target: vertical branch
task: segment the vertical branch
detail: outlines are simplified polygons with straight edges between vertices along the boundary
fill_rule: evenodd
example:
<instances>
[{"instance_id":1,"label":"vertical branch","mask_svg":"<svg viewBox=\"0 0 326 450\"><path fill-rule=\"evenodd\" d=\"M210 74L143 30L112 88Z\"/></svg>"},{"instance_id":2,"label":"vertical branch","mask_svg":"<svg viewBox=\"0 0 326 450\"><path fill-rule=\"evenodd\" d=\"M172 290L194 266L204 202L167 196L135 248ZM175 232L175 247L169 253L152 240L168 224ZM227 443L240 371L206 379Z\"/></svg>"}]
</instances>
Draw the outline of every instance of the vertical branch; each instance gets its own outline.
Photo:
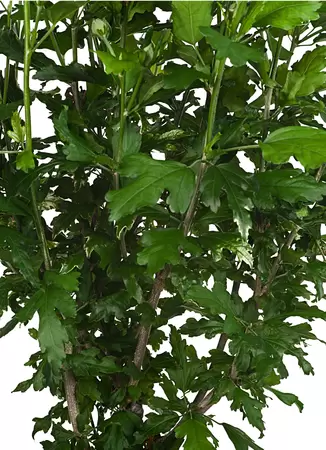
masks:
<instances>
[{"instance_id":1,"label":"vertical branch","mask_svg":"<svg viewBox=\"0 0 326 450\"><path fill-rule=\"evenodd\" d=\"M4 78L4 89L2 97L2 103L5 104L7 103L7 98L9 85L10 65L10 58L6 56L5 80ZM12 4L12 0L10 0L8 4L7 11L7 26L9 30L11 27L11 20Z\"/></svg>"},{"instance_id":2,"label":"vertical branch","mask_svg":"<svg viewBox=\"0 0 326 450\"><path fill-rule=\"evenodd\" d=\"M195 188L183 224L183 231L186 236L189 233L196 210L200 186L204 174L206 169L206 157L205 150L212 138L216 114L216 110L220 91L225 65L225 59L218 62L215 77L215 82L213 87L208 116L208 121L206 134L203 148L202 161L197 177ZM151 327L140 326L136 348L133 361L137 368L140 370L144 360L146 349L150 335ZM150 305L155 309L157 308L161 292L163 291L166 279L169 274L169 267L165 265L165 268L157 274L150 296L149 301ZM133 385L138 385L138 380L132 380L130 384Z\"/></svg>"},{"instance_id":3,"label":"vertical branch","mask_svg":"<svg viewBox=\"0 0 326 450\"><path fill-rule=\"evenodd\" d=\"M35 42L37 34L37 30L31 34L30 23L30 1L24 1L24 25L25 35L24 58L24 98L25 118L26 140L25 151L33 153L32 133L31 114L30 85L29 81L30 75L30 69L31 59L33 52L33 46ZM75 392L76 382L73 372L70 370L65 370L63 374L64 386L67 402L69 418L76 435L79 435L77 423L78 409L78 405ZM40 212L38 208L36 194L36 186L34 181L31 186L31 194L35 225L39 239L41 243L43 252L45 269L50 271L51 267L51 261L48 247ZM69 342L65 348L67 354L72 354L72 346Z\"/></svg>"},{"instance_id":4,"label":"vertical branch","mask_svg":"<svg viewBox=\"0 0 326 450\"><path fill-rule=\"evenodd\" d=\"M70 422L72 426L74 432L77 436L80 435L78 428L77 418L79 414L79 410L78 403L76 397L76 384L77 386L76 380L74 374L71 369L65 369L63 374L63 378L65 394ZM71 355L73 352L73 348L71 343L65 344L65 350L66 354Z\"/></svg>"},{"instance_id":5,"label":"vertical branch","mask_svg":"<svg viewBox=\"0 0 326 450\"><path fill-rule=\"evenodd\" d=\"M75 20L77 20L77 14L76 14L72 22L71 31L72 47L73 59L72 63L78 63L78 41L77 43L78 35L78 28L76 22L75 24ZM74 99L74 101L77 112L80 112L79 90L78 83L78 82L72 82L71 86Z\"/></svg>"},{"instance_id":6,"label":"vertical branch","mask_svg":"<svg viewBox=\"0 0 326 450\"><path fill-rule=\"evenodd\" d=\"M26 140L26 151L33 152L32 141L31 113L30 88L29 81L30 73L31 55L32 57L31 44L30 19L30 6L29 2L24 2L24 28L25 32L24 47L24 98L25 118Z\"/></svg>"},{"instance_id":7,"label":"vertical branch","mask_svg":"<svg viewBox=\"0 0 326 450\"><path fill-rule=\"evenodd\" d=\"M119 75L120 85L120 124L119 133L118 150L116 155L114 155L118 167L123 156L123 151L124 137L126 118L125 108L126 98L126 79L124 71L123 73ZM126 37L126 33L128 14L127 5L124 5L122 10L123 14L121 25L121 38L120 45L123 50L125 46ZM128 254L127 251L125 239L125 231L123 231L120 238L121 242L121 246L120 244L122 258L126 258ZM116 171L113 175L114 190L118 190L120 186L119 174Z\"/></svg>"},{"instance_id":8,"label":"vertical branch","mask_svg":"<svg viewBox=\"0 0 326 450\"><path fill-rule=\"evenodd\" d=\"M269 76L273 83L276 77L279 59L282 48L282 42L283 38L281 37L278 39L276 51L272 63ZM271 86L267 88L265 94L264 120L264 121L268 121L270 117L270 110L272 99L274 88L275 87ZM263 141L267 136L268 132L268 127L265 123L262 137ZM261 156L260 170L263 171L265 170L265 162L263 158L262 153Z\"/></svg>"},{"instance_id":9,"label":"vertical branch","mask_svg":"<svg viewBox=\"0 0 326 450\"><path fill-rule=\"evenodd\" d=\"M207 129L204 143L204 147L202 157L202 162L198 171L195 189L187 212L184 221L183 226L184 234L186 235L189 233L194 216L198 198L201 182L206 170L206 156L205 149L207 145L211 142L213 135L213 129L215 121L217 105L223 77L226 59L222 59L224 60L218 61L217 68L216 80L213 87L208 116Z\"/></svg>"}]
</instances>

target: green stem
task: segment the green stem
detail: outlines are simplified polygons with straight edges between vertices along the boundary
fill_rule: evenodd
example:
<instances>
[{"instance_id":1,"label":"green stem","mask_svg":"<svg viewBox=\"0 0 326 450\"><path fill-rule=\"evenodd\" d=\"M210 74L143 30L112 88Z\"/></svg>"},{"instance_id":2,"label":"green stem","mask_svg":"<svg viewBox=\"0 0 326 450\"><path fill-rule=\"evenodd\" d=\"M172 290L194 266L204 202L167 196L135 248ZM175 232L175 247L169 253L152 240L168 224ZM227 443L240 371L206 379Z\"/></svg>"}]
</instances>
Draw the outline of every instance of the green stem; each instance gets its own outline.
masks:
<instances>
[{"instance_id":1,"label":"green stem","mask_svg":"<svg viewBox=\"0 0 326 450\"><path fill-rule=\"evenodd\" d=\"M197 45L193 45L193 47L202 65L205 66L205 64L204 60L203 60L201 55L197 47L195 46Z\"/></svg>"},{"instance_id":2,"label":"green stem","mask_svg":"<svg viewBox=\"0 0 326 450\"><path fill-rule=\"evenodd\" d=\"M280 53L282 49L282 43L283 37L279 37L276 50L272 63L269 76L273 82L275 81ZM264 119L264 121L268 121L270 117L270 110L274 88L272 87L267 87L265 95ZM268 126L265 124L262 137L264 141L267 136L268 132ZM261 172L265 170L265 162L261 154L260 168Z\"/></svg>"},{"instance_id":3,"label":"green stem","mask_svg":"<svg viewBox=\"0 0 326 450\"><path fill-rule=\"evenodd\" d=\"M77 37L78 29L75 23L75 19L73 19L73 21L71 31L72 45L73 63L78 63L78 58ZM79 90L78 82L72 82L71 85L75 105L77 112L80 112Z\"/></svg>"},{"instance_id":4,"label":"green stem","mask_svg":"<svg viewBox=\"0 0 326 450\"><path fill-rule=\"evenodd\" d=\"M16 151L0 151L0 154L16 154L21 152L18 150Z\"/></svg>"},{"instance_id":5,"label":"green stem","mask_svg":"<svg viewBox=\"0 0 326 450\"><path fill-rule=\"evenodd\" d=\"M5 77L4 82L4 89L2 99L2 103L5 104L7 103L8 90L9 86L10 66L10 59L8 56L6 59ZM9 30L11 27L11 20L12 4L12 0L10 0L8 5L7 14L7 26Z\"/></svg>"},{"instance_id":6,"label":"green stem","mask_svg":"<svg viewBox=\"0 0 326 450\"><path fill-rule=\"evenodd\" d=\"M63 66L65 66L65 62L64 58L62 54L53 30L52 30L49 35L51 40L51 42L54 48L60 63ZM46 25L49 31L52 28L48 19L45 19Z\"/></svg>"},{"instance_id":7,"label":"green stem","mask_svg":"<svg viewBox=\"0 0 326 450\"><path fill-rule=\"evenodd\" d=\"M280 37L278 41L276 51L273 60L270 72L270 80L275 81L278 65L281 49L282 51L282 37ZM268 87L266 91L265 98L264 120L268 120L270 116L270 109L273 91L275 89L272 87ZM264 140L267 134L267 128L264 133L265 134L264 138Z\"/></svg>"},{"instance_id":8,"label":"green stem","mask_svg":"<svg viewBox=\"0 0 326 450\"><path fill-rule=\"evenodd\" d=\"M259 144L251 144L253 145L248 145L232 147L231 148L221 149L221 150L223 153L228 152L237 151L235 150L239 151L252 149L256 149L260 148Z\"/></svg>"},{"instance_id":9,"label":"green stem","mask_svg":"<svg viewBox=\"0 0 326 450\"><path fill-rule=\"evenodd\" d=\"M55 29L57 25L58 24L52 24L48 30L43 36L35 45L32 50L32 52L35 52L42 44L51 34Z\"/></svg>"},{"instance_id":10,"label":"green stem","mask_svg":"<svg viewBox=\"0 0 326 450\"><path fill-rule=\"evenodd\" d=\"M95 66L94 49L93 40L91 34L89 33L87 37L87 40L89 52L89 57L91 66L93 67Z\"/></svg>"},{"instance_id":11,"label":"green stem","mask_svg":"<svg viewBox=\"0 0 326 450\"><path fill-rule=\"evenodd\" d=\"M0 2L1 6L5 9L3 10L7 12L8 10L4 3L1 1Z\"/></svg>"},{"instance_id":12,"label":"green stem","mask_svg":"<svg viewBox=\"0 0 326 450\"><path fill-rule=\"evenodd\" d=\"M24 3L24 22L25 38L24 61L24 98L25 118L26 140L25 150L29 152L33 153L32 135L31 114L30 87L29 82L31 58L32 54L31 45L30 22L30 3L26 0ZM31 194L36 230L41 243L44 257L44 262L46 270L49 270L51 266L51 262L45 234L37 204L35 182L33 182L31 186Z\"/></svg>"},{"instance_id":13,"label":"green stem","mask_svg":"<svg viewBox=\"0 0 326 450\"><path fill-rule=\"evenodd\" d=\"M24 24L25 36L24 43L25 41L24 54L24 98L25 118L26 140L26 151L33 152L32 141L31 114L30 88L29 84L30 67L32 52L30 46L30 5L28 1L24 1Z\"/></svg>"},{"instance_id":14,"label":"green stem","mask_svg":"<svg viewBox=\"0 0 326 450\"><path fill-rule=\"evenodd\" d=\"M78 61L78 55L77 40L77 36L78 28L73 24L71 31L72 45L73 59L73 63L79 62Z\"/></svg>"},{"instance_id":15,"label":"green stem","mask_svg":"<svg viewBox=\"0 0 326 450\"><path fill-rule=\"evenodd\" d=\"M289 69L289 68L294 51L298 44L297 40L298 38L298 34L297 36L296 28L293 33L291 45L290 50L291 55L290 56L287 62L287 69Z\"/></svg>"},{"instance_id":16,"label":"green stem","mask_svg":"<svg viewBox=\"0 0 326 450\"><path fill-rule=\"evenodd\" d=\"M9 85L10 67L10 60L7 56L6 61L5 76L4 83L4 87L2 99L2 103L5 104L7 103L8 91Z\"/></svg>"},{"instance_id":17,"label":"green stem","mask_svg":"<svg viewBox=\"0 0 326 450\"><path fill-rule=\"evenodd\" d=\"M105 44L107 48L111 54L111 55L115 57L116 56L111 44L105 36L104 36L101 38L102 40Z\"/></svg>"},{"instance_id":18,"label":"green stem","mask_svg":"<svg viewBox=\"0 0 326 450\"><path fill-rule=\"evenodd\" d=\"M139 91L143 78L143 71L141 71L138 77L135 87L134 86L133 92L126 108L129 113L132 107L133 107L134 103Z\"/></svg>"},{"instance_id":19,"label":"green stem","mask_svg":"<svg viewBox=\"0 0 326 450\"><path fill-rule=\"evenodd\" d=\"M216 112L224 70L226 59L222 59L217 66L217 72L215 84L214 84L209 108L207 128L203 149L205 149L208 143L212 140L213 134L213 130L216 116ZM195 212L201 183L203 177L206 170L206 155L203 150L202 161L198 173L195 187L183 224L183 229L185 236L189 233Z\"/></svg>"},{"instance_id":20,"label":"green stem","mask_svg":"<svg viewBox=\"0 0 326 450\"><path fill-rule=\"evenodd\" d=\"M299 44L301 44L306 41L310 39L315 36L320 34L322 30L320 29L316 31L315 31L309 35L309 34L302 38L299 42Z\"/></svg>"},{"instance_id":21,"label":"green stem","mask_svg":"<svg viewBox=\"0 0 326 450\"><path fill-rule=\"evenodd\" d=\"M36 16L35 21L34 28L31 34L31 42L30 47L31 45L32 49L37 39L37 32L38 26L40 19L41 12L43 8L42 7L39 3L40 2L36 2L37 4Z\"/></svg>"},{"instance_id":22,"label":"green stem","mask_svg":"<svg viewBox=\"0 0 326 450\"><path fill-rule=\"evenodd\" d=\"M36 189L35 180L31 186L32 208L33 208L34 218L36 228L38 236L42 246L42 250L44 259L44 266L46 270L51 270L51 261L48 247L43 225L42 222L40 212L38 208L37 202Z\"/></svg>"},{"instance_id":23,"label":"green stem","mask_svg":"<svg viewBox=\"0 0 326 450\"><path fill-rule=\"evenodd\" d=\"M125 71L120 76L120 120L119 141L118 152L116 158L117 165L119 164L122 158L123 148L124 134L126 119L125 109L126 93L126 84ZM126 35L127 19L128 17L127 4L124 9L124 13L123 20L121 24L121 40L120 44L121 48L125 48Z\"/></svg>"},{"instance_id":24,"label":"green stem","mask_svg":"<svg viewBox=\"0 0 326 450\"><path fill-rule=\"evenodd\" d=\"M180 112L176 120L176 126L179 127L181 123L183 116L186 110L186 104L189 98L190 93L190 89L188 89L184 92L183 96Z\"/></svg>"},{"instance_id":25,"label":"green stem","mask_svg":"<svg viewBox=\"0 0 326 450\"><path fill-rule=\"evenodd\" d=\"M217 106L218 101L220 92L222 79L223 77L226 59L224 59L219 61L216 69L217 71L217 75L215 83L213 89L210 104L209 112L208 117L207 130L205 142L205 146L212 140L213 134L213 129L215 121Z\"/></svg>"}]
</instances>

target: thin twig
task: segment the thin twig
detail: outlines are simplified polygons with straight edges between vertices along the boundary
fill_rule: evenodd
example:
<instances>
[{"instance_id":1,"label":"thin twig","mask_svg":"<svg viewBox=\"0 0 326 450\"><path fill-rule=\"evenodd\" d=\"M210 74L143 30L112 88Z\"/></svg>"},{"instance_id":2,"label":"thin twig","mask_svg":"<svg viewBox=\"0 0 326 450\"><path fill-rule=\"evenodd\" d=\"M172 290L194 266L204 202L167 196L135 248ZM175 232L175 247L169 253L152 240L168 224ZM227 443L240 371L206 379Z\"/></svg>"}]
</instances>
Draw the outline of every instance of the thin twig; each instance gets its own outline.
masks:
<instances>
[{"instance_id":1,"label":"thin twig","mask_svg":"<svg viewBox=\"0 0 326 450\"><path fill-rule=\"evenodd\" d=\"M145 355L146 349L147 344L150 336L151 326L147 327L143 325L141 325L139 330L138 339L133 361L136 367L140 370L142 366ZM164 288L166 279L169 274L169 268L167 265L164 269L157 274L153 286L148 302L155 311L157 308L160 296ZM131 380L131 385L137 385L139 381L135 380Z\"/></svg>"},{"instance_id":2,"label":"thin twig","mask_svg":"<svg viewBox=\"0 0 326 450\"><path fill-rule=\"evenodd\" d=\"M298 227L289 234L285 242L282 246L277 255L275 259L265 286L261 290L261 295L268 293L269 289L275 278L279 268L282 262L282 252L284 248L289 249L296 237L298 232ZM319 169L315 177L316 181L319 182L324 173L325 167L324 163Z\"/></svg>"},{"instance_id":3,"label":"thin twig","mask_svg":"<svg viewBox=\"0 0 326 450\"><path fill-rule=\"evenodd\" d=\"M66 401L67 401L67 405L69 417L74 432L78 437L80 434L78 428L77 418L79 414L79 410L78 405L76 398L76 385L77 385L75 377L71 369L65 369L63 375L64 385ZM72 355L73 351L71 343L65 344L65 354Z\"/></svg>"}]
</instances>

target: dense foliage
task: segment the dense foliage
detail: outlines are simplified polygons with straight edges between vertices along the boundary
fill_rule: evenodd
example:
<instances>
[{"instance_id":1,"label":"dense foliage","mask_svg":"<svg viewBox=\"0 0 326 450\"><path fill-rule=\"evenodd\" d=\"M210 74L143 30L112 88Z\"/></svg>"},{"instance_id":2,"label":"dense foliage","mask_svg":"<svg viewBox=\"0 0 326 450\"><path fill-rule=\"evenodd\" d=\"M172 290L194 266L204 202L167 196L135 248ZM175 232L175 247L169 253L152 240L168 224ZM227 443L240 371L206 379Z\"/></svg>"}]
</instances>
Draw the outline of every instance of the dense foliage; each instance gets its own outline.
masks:
<instances>
[{"instance_id":1,"label":"dense foliage","mask_svg":"<svg viewBox=\"0 0 326 450\"><path fill-rule=\"evenodd\" d=\"M13 312L13 317L0 331L1 336L39 315L39 329L29 329L30 337L39 341L40 350L26 363L34 369L34 377L19 384L15 391L50 389L58 401L45 418L35 418L34 432L49 431L53 438L42 443L44 450L85 450L162 449L209 450L218 447L218 433L226 431L236 450L262 449L241 430L223 422L214 437L209 408L226 396L233 410L240 410L249 423L264 433L263 409L271 396L289 405L303 406L297 397L276 388L288 375L284 355L293 355L305 374L314 373L303 346L314 338L309 321L326 316L317 303L324 297L323 284L326 280L325 239L320 230L326 218L323 165L326 160L326 132L320 119L325 119L326 47L319 44L326 36L326 3L311 1L208 2L171 1L59 2L28 1L18 5L4 4L1 12L0 50L7 62L0 79L1 103L0 258L5 270L0 282L0 308ZM56 133L41 140L31 128L31 105L36 100L46 105ZM221 337L208 357L199 357L187 337ZM45 222L43 211L55 210L57 214L50 224ZM253 292L246 302L238 292L245 286ZM41 90L31 90L31 78L42 82ZM292 56L300 46L305 54L297 60ZM158 7L169 20L159 21ZM178 317L179 328L170 325L171 319ZM307 288L307 280L315 286L314 294Z\"/></svg>"}]
</instances>

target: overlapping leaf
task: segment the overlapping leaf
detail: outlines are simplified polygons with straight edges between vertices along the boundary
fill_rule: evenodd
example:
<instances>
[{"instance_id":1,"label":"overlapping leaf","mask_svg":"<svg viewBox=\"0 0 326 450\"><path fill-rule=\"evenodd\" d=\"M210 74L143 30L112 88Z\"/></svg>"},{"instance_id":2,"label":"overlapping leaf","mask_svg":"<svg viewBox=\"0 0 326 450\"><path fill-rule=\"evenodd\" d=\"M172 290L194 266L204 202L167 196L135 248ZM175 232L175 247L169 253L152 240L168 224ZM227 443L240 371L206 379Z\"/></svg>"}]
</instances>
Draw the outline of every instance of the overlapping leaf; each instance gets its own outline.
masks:
<instances>
[{"instance_id":1,"label":"overlapping leaf","mask_svg":"<svg viewBox=\"0 0 326 450\"><path fill-rule=\"evenodd\" d=\"M222 188L226 191L229 205L233 212L234 219L238 226L241 236L246 240L252 221L251 223L250 211L253 206L249 195L249 182L246 173L235 164L233 162L228 164L221 164L217 166L210 167L207 171L203 179L201 190L203 193L203 198L206 205L211 207L212 211L216 211L219 204L219 194Z\"/></svg>"},{"instance_id":2,"label":"overlapping leaf","mask_svg":"<svg viewBox=\"0 0 326 450\"><path fill-rule=\"evenodd\" d=\"M318 129L310 127L291 126L289 127L281 128L271 133L260 145L263 151L264 158L268 161L278 164L287 162L291 156L295 156L307 169L311 169L316 168L323 164L326 160L326 131L322 129Z\"/></svg>"},{"instance_id":3,"label":"overlapping leaf","mask_svg":"<svg viewBox=\"0 0 326 450\"><path fill-rule=\"evenodd\" d=\"M196 254L200 253L200 248L195 243L184 236L182 230L170 228L168 229L158 229L145 232L142 238L142 245L146 248L138 254L138 263L142 265L147 264L149 272L152 273L158 272L166 264L170 264L175 265L181 263L181 257L180 250L182 249L184 253Z\"/></svg>"},{"instance_id":4,"label":"overlapping leaf","mask_svg":"<svg viewBox=\"0 0 326 450\"><path fill-rule=\"evenodd\" d=\"M318 10L321 6L321 2L311 1L303 1L298 3L297 1L259 1L252 4L245 19L242 24L240 31L240 33L247 33L253 25L261 27L270 25L279 28L286 30L290 30L299 25L310 20L319 19Z\"/></svg>"},{"instance_id":5,"label":"overlapping leaf","mask_svg":"<svg viewBox=\"0 0 326 450\"><path fill-rule=\"evenodd\" d=\"M212 436L204 421L193 418L189 418L183 422L177 427L175 431L176 437L181 438L185 437L184 446L184 450L199 450L197 449L206 450L214 450L215 447L212 444L208 439L212 437Z\"/></svg>"},{"instance_id":6,"label":"overlapping leaf","mask_svg":"<svg viewBox=\"0 0 326 450\"><path fill-rule=\"evenodd\" d=\"M234 66L240 66L245 65L247 61L251 60L257 62L263 59L263 55L257 50L241 43L233 41L228 37L223 35L217 31L211 28L200 27L201 34L206 38L206 40L216 51L216 55L217 59L229 58Z\"/></svg>"},{"instance_id":7,"label":"overlapping leaf","mask_svg":"<svg viewBox=\"0 0 326 450\"><path fill-rule=\"evenodd\" d=\"M258 183L257 190L257 194L261 201L268 200L272 196L293 203L299 201L305 201L314 202L322 199L326 194L326 185L322 183L318 183L313 176L305 174L298 170L284 169L285 170L267 171L262 173L256 174L255 179Z\"/></svg>"},{"instance_id":8,"label":"overlapping leaf","mask_svg":"<svg viewBox=\"0 0 326 450\"><path fill-rule=\"evenodd\" d=\"M130 178L137 178L116 192L110 191L106 196L111 212L110 216L112 220L118 220L127 215L132 214L142 207L155 205L166 188L169 192L168 202L172 211L184 213L188 207L194 187L194 182L195 176L191 169L184 165L173 161L158 161L143 155L136 155L125 158L119 171L121 175Z\"/></svg>"}]
</instances>

